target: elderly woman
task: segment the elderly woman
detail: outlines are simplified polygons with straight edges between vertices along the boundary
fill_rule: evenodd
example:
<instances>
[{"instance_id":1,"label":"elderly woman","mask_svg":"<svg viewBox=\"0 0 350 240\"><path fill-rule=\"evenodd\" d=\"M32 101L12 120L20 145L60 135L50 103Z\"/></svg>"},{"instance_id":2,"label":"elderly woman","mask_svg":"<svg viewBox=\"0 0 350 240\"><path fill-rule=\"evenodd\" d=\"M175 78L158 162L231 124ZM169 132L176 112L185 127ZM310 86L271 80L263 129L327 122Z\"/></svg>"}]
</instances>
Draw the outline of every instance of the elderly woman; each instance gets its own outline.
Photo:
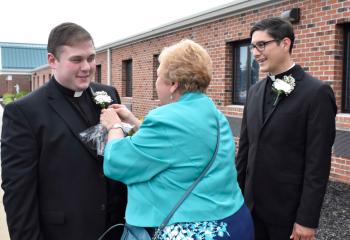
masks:
<instances>
[{"instance_id":1,"label":"elderly woman","mask_svg":"<svg viewBox=\"0 0 350 240\"><path fill-rule=\"evenodd\" d=\"M161 106L151 111L146 115L142 124L133 114L124 107L117 105L102 111L101 122L108 130L108 142L105 148L104 156L104 172L107 177L123 182L128 186L128 203L126 213L126 222L131 225L149 228L159 227L163 221L192 183L196 180L213 156L214 160L208 171L176 211L164 229L157 235L157 239L230 239L249 240L253 239L253 228L252 221L236 179L236 170L234 165L235 149L233 138L228 121L225 117L215 106L213 102L205 93L212 78L212 61L205 49L191 40L184 40L163 50L159 57L158 78L156 84L157 91ZM124 138L124 134L120 125L121 121L134 125L137 131L133 136ZM217 136L219 132L220 138L218 143ZM214 151L218 145L216 156Z\"/></svg>"}]
</instances>

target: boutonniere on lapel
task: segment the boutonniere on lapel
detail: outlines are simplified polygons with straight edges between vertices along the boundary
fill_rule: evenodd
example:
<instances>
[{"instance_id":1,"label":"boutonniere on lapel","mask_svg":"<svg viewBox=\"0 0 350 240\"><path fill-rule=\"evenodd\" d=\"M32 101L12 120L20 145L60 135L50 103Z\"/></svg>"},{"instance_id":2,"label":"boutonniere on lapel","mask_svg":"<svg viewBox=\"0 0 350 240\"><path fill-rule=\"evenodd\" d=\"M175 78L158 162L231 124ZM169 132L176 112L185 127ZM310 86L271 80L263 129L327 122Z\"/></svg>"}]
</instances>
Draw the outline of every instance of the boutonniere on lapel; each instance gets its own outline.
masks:
<instances>
[{"instance_id":1,"label":"boutonniere on lapel","mask_svg":"<svg viewBox=\"0 0 350 240\"><path fill-rule=\"evenodd\" d=\"M283 76L283 79L280 79L276 78L273 82L272 87L272 91L276 93L277 95L273 105L276 106L277 103L281 95L283 94L286 96L287 96L294 90L295 86L295 79L290 75L288 76Z\"/></svg>"},{"instance_id":2,"label":"boutonniere on lapel","mask_svg":"<svg viewBox=\"0 0 350 240\"><path fill-rule=\"evenodd\" d=\"M112 101L111 97L106 93L108 92L102 91L98 91L94 93L93 94L93 98L94 102L102 108L104 109L108 107L108 106Z\"/></svg>"}]
</instances>

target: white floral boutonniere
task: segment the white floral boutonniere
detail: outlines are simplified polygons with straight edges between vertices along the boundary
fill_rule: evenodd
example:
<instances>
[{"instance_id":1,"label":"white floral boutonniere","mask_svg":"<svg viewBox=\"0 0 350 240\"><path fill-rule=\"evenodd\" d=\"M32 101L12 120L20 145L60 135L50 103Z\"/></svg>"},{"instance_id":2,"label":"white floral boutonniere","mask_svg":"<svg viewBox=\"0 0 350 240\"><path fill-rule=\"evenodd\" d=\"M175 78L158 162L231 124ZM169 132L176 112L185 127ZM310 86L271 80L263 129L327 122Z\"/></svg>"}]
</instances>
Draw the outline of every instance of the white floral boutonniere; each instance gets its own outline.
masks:
<instances>
[{"instance_id":1,"label":"white floral boutonniere","mask_svg":"<svg viewBox=\"0 0 350 240\"><path fill-rule=\"evenodd\" d=\"M112 101L111 97L104 91L96 91L94 94L93 98L94 98L95 103L101 107L101 108L105 108L108 107L108 106Z\"/></svg>"},{"instance_id":2,"label":"white floral boutonniere","mask_svg":"<svg viewBox=\"0 0 350 240\"><path fill-rule=\"evenodd\" d=\"M294 90L295 86L295 79L290 75L288 76L284 76L283 79L278 79L278 78L273 81L272 88L272 89L277 95L273 105L276 106L276 105L281 94L285 94L287 96Z\"/></svg>"}]
</instances>

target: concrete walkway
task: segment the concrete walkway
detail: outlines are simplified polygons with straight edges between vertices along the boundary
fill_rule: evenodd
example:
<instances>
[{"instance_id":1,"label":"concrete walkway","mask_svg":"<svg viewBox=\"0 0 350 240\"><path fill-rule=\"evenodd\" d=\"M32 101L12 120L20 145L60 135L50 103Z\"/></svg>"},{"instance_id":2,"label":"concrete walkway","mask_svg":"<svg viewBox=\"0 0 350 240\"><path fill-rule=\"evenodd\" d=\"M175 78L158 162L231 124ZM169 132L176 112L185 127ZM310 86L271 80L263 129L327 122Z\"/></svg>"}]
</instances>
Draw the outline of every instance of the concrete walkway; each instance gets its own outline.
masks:
<instances>
[{"instance_id":1,"label":"concrete walkway","mask_svg":"<svg viewBox=\"0 0 350 240\"><path fill-rule=\"evenodd\" d=\"M0 189L0 239L3 240L7 240L11 239L9 237L6 220L6 215L4 210L3 201L3 191L1 187ZM0 135L1 137L2 121L3 109L1 105L0 106ZM1 184L1 170L0 172L0 186ZM1 169L1 164L0 166L0 171Z\"/></svg>"}]
</instances>

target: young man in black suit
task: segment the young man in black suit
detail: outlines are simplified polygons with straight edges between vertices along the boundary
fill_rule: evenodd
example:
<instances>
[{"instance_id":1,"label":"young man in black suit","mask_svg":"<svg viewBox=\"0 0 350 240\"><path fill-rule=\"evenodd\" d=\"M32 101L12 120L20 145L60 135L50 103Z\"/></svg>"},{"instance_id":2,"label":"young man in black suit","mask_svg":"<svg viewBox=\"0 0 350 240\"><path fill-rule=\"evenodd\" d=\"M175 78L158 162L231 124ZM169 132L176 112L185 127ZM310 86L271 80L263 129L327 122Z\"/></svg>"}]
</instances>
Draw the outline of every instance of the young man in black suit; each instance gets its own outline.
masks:
<instances>
[{"instance_id":1,"label":"young man in black suit","mask_svg":"<svg viewBox=\"0 0 350 240\"><path fill-rule=\"evenodd\" d=\"M294 39L293 29L290 23L280 18L269 18L256 23L251 30L251 49L255 59L258 63L261 71L267 73L267 77L250 88L248 94L243 116L238 156L236 162L239 184L245 196L246 203L252 211L255 225L256 240L286 240L292 238L296 240L309 240L314 239L329 175L330 170L332 146L335 138L335 117L337 109L333 92L329 86L308 74L298 65L294 64L291 55Z\"/></svg>"},{"instance_id":2,"label":"young man in black suit","mask_svg":"<svg viewBox=\"0 0 350 240\"><path fill-rule=\"evenodd\" d=\"M85 29L75 23L64 23L51 30L48 42L48 62L53 72L53 78L42 87L28 95L6 106L4 110L3 121L1 150L2 170L2 187L4 191L4 202L10 236L12 240L69 240L88 239L95 240L112 224L123 222L126 203L126 189L123 184L107 179L103 174L103 158L97 156L97 152L88 148L79 138L79 133L98 123L101 110L93 101L93 92L104 91L108 93L115 103L120 103L119 95L113 87L92 83L96 69L95 58L96 54L92 37ZM120 239L121 229L111 236L111 239Z\"/></svg>"}]
</instances>

